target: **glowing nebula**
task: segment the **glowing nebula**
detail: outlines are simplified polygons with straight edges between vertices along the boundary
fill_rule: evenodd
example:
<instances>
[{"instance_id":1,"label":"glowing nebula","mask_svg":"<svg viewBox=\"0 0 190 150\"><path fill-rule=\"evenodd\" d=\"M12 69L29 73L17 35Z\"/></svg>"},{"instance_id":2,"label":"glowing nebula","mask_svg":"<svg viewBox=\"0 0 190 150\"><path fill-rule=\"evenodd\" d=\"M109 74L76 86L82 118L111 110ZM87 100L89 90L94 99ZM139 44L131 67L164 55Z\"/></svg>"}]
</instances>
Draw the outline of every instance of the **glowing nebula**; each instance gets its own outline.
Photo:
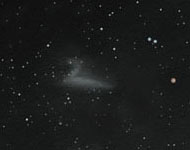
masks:
<instances>
[{"instance_id":1,"label":"glowing nebula","mask_svg":"<svg viewBox=\"0 0 190 150\"><path fill-rule=\"evenodd\" d=\"M84 62L79 60L71 59L68 61L71 66L72 64L72 69L68 75L63 81L66 86L74 88L80 88L97 89L97 88L104 89L108 89L112 88L112 85L109 83L101 79L95 75L90 74L89 72L84 69L82 65Z\"/></svg>"}]
</instances>

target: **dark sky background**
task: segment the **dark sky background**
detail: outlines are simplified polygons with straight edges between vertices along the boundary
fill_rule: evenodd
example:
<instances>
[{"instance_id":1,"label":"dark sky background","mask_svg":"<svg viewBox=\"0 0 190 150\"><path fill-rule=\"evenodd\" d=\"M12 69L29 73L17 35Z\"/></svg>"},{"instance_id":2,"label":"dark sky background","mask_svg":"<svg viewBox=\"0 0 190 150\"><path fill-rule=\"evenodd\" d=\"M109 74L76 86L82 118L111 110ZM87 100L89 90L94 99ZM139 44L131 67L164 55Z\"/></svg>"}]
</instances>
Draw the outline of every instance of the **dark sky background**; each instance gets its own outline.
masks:
<instances>
[{"instance_id":1,"label":"dark sky background","mask_svg":"<svg viewBox=\"0 0 190 150\"><path fill-rule=\"evenodd\" d=\"M0 0L0 150L6 150L190 150L190 144L190 57L190 0L185 0L111 0L107 1L93 0L37 0L18 0L10 1ZM87 71L91 71L94 75L104 79L114 86L109 89L91 89L67 87L62 82L72 68L65 62L68 58L83 60Z\"/></svg>"}]
</instances>

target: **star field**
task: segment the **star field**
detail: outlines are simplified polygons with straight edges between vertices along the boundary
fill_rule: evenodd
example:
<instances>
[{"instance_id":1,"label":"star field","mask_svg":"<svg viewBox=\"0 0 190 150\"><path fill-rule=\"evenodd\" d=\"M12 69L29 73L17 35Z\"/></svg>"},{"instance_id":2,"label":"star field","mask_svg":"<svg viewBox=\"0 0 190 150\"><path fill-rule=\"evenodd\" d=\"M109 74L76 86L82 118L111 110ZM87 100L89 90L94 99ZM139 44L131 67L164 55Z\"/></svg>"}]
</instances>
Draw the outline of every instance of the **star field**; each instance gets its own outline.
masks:
<instances>
[{"instance_id":1,"label":"star field","mask_svg":"<svg viewBox=\"0 0 190 150\"><path fill-rule=\"evenodd\" d=\"M20 0L10 1L0 0L0 7L0 44L0 143L0 149L5 150L190 150L190 144L190 58L190 0L130 0L126 1L74 0L40 0L36 1L32 0L24 1Z\"/></svg>"}]
</instances>

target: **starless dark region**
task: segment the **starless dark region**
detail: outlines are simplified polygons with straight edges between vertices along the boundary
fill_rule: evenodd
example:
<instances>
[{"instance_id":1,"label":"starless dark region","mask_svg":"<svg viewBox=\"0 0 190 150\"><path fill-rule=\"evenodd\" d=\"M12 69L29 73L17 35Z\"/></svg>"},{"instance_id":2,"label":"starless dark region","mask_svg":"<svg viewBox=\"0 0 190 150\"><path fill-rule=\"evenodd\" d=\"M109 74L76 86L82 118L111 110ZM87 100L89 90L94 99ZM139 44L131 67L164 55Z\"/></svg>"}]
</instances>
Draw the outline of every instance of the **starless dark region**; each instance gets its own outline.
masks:
<instances>
[{"instance_id":1,"label":"starless dark region","mask_svg":"<svg viewBox=\"0 0 190 150\"><path fill-rule=\"evenodd\" d=\"M190 21L190 0L85 0L0 0L0 150L190 150Z\"/></svg>"}]
</instances>

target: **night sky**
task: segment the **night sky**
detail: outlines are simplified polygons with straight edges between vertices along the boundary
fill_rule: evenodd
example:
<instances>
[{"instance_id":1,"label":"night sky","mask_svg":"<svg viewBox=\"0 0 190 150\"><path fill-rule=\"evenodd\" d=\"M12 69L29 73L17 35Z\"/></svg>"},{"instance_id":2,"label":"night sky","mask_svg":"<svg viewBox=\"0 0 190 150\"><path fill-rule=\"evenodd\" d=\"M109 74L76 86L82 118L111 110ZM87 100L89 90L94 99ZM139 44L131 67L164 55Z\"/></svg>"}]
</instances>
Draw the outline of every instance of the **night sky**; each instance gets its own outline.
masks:
<instances>
[{"instance_id":1,"label":"night sky","mask_svg":"<svg viewBox=\"0 0 190 150\"><path fill-rule=\"evenodd\" d=\"M0 0L0 150L190 150L190 0L109 0L105 1L95 0L18 0Z\"/></svg>"}]
</instances>

